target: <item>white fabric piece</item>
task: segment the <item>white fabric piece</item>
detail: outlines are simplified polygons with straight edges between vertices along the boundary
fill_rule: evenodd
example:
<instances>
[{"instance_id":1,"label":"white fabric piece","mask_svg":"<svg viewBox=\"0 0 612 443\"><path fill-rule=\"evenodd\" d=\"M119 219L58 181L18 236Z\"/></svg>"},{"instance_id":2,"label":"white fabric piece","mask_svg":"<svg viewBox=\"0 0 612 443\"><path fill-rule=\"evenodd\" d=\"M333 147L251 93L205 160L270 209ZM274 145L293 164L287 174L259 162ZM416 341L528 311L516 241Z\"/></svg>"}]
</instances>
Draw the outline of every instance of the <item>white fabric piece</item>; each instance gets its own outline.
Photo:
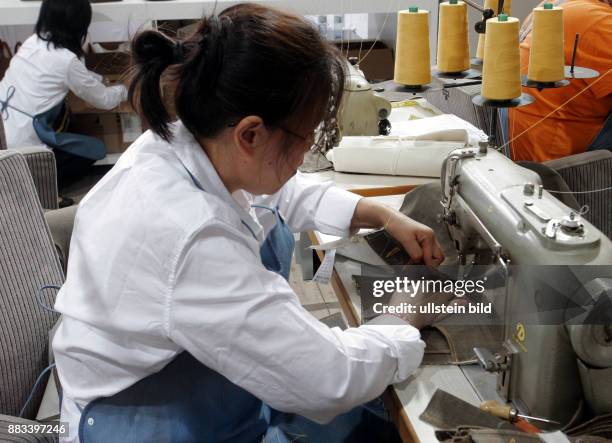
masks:
<instances>
[{"instance_id":1,"label":"white fabric piece","mask_svg":"<svg viewBox=\"0 0 612 443\"><path fill-rule=\"evenodd\" d=\"M358 262L368 264L374 266L387 266L384 261L372 248L367 242L364 237L369 234L376 231L371 229L362 229L359 233L350 237L337 239L317 245L310 246L309 249L327 251L336 251L340 255L351 259Z\"/></svg>"},{"instance_id":2,"label":"white fabric piece","mask_svg":"<svg viewBox=\"0 0 612 443\"><path fill-rule=\"evenodd\" d=\"M328 152L327 157L334 165L334 170L342 172L432 177L440 177L442 163L451 151L462 148L466 145L476 145L480 142L489 139L483 131L454 115L445 114L431 117L402 121L393 120L390 136L352 136L343 137L338 147Z\"/></svg>"},{"instance_id":3,"label":"white fabric piece","mask_svg":"<svg viewBox=\"0 0 612 443\"><path fill-rule=\"evenodd\" d=\"M452 114L444 114L442 115L419 119L404 121L392 121L391 136L398 136L418 140L447 141L462 141L472 145L478 144L479 141L484 141L488 140L488 136L481 130L470 123Z\"/></svg>"},{"instance_id":4,"label":"white fabric piece","mask_svg":"<svg viewBox=\"0 0 612 443\"><path fill-rule=\"evenodd\" d=\"M328 159L333 162L335 171L344 172L395 175L432 177L440 177L442 164L451 151L465 147L465 142L415 140L410 138L389 136L373 137L343 137L339 146L334 148Z\"/></svg>"},{"instance_id":5,"label":"white fabric piece","mask_svg":"<svg viewBox=\"0 0 612 443\"><path fill-rule=\"evenodd\" d=\"M103 84L100 76L87 70L83 62L72 52L63 48L56 49L54 45L40 39L34 34L26 40L12 59L9 67L0 83L0 97L5 100L11 86L15 88L15 94L9 104L33 116L46 112L61 102L70 91L96 108L107 110L115 107L127 99L127 89L121 85L108 87ZM9 118L3 122L9 149L18 149L22 146L41 144L40 140L34 131L32 118L10 108L8 110Z\"/></svg>"},{"instance_id":6,"label":"white fabric piece","mask_svg":"<svg viewBox=\"0 0 612 443\"><path fill-rule=\"evenodd\" d=\"M230 195L202 148L180 122L174 125L171 145L147 131L124 153L117 164L80 203L75 222L66 281L58 295L55 307L64 317L53 343L58 373L63 388L62 421L69 421L71 436L63 441L76 441L81 408L99 396L111 396L162 368L184 350L276 409L300 414L321 423L381 394L388 385L406 379L420 364L424 349L418 330L407 325L365 326L344 330L329 328L306 311L285 279L263 268L259 254L260 243L271 227L265 213L249 209L252 202L278 207L293 231L318 230L335 235L347 235L359 196L333 187L331 183L313 183L298 174L273 196L256 197L241 191ZM205 191L197 188L189 173L201 184ZM244 222L256 233L256 241Z\"/></svg>"}]
</instances>

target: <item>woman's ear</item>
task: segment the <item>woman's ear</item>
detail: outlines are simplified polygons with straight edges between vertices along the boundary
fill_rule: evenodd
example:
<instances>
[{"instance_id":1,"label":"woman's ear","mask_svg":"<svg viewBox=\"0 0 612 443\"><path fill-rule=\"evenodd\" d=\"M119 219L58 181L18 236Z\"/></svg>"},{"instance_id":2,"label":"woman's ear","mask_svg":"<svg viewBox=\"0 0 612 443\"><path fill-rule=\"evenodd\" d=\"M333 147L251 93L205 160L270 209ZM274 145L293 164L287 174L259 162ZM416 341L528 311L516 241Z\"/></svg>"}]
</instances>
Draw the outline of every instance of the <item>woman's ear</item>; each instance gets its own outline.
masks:
<instances>
[{"instance_id":1,"label":"woman's ear","mask_svg":"<svg viewBox=\"0 0 612 443\"><path fill-rule=\"evenodd\" d=\"M261 149L257 150L268 143L270 134L261 117L255 116L247 116L239 121L234 128L233 135L234 142L238 148L240 152L249 157L255 156Z\"/></svg>"}]
</instances>

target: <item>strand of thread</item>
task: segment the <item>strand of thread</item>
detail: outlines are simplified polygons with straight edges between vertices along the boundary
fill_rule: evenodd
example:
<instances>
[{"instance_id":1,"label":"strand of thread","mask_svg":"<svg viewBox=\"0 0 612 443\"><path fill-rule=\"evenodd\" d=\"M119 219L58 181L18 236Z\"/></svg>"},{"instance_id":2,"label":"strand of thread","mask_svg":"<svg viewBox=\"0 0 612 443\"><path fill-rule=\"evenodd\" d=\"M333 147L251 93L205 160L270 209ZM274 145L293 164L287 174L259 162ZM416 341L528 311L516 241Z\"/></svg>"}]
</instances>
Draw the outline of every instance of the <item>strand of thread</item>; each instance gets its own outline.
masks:
<instances>
[{"instance_id":1,"label":"strand of thread","mask_svg":"<svg viewBox=\"0 0 612 443\"><path fill-rule=\"evenodd\" d=\"M500 150L511 144L516 140L546 120L555 113L563 108L575 99L584 93L599 82L611 72L612 72L612 68L611 68L598 78L589 84L583 89L570 98L529 127L516 136L509 140L500 147Z\"/></svg>"},{"instance_id":2,"label":"strand of thread","mask_svg":"<svg viewBox=\"0 0 612 443\"><path fill-rule=\"evenodd\" d=\"M358 64L361 64L371 52L380 38L386 26L388 19L390 15L390 12L387 12L384 19L380 29L379 30L374 40L374 41L368 50L363 57L364 58L359 57L358 62ZM388 6L390 7L393 1L394 0L390 0ZM399 0L397 0L397 3L398 7L395 9L399 9L399 4ZM360 55L361 53L361 48L360 50ZM390 8L387 9L390 11Z\"/></svg>"},{"instance_id":3,"label":"strand of thread","mask_svg":"<svg viewBox=\"0 0 612 443\"><path fill-rule=\"evenodd\" d=\"M546 190L550 193L555 194L589 194L603 192L607 191L612 190L612 186L609 187L600 189L585 191L560 191Z\"/></svg>"}]
</instances>

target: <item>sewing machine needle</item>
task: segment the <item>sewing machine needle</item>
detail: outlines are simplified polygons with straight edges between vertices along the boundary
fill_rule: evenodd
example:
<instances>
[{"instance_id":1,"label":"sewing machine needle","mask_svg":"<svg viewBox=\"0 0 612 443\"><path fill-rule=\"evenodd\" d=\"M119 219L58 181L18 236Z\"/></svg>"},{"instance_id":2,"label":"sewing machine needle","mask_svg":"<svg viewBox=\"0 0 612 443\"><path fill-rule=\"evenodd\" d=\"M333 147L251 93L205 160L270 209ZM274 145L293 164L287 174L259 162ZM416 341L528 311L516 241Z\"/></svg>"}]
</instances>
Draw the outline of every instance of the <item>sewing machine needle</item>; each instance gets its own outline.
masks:
<instances>
[{"instance_id":1,"label":"sewing machine needle","mask_svg":"<svg viewBox=\"0 0 612 443\"><path fill-rule=\"evenodd\" d=\"M517 414L517 417L525 419L530 420L538 421L553 424L560 424L558 425L562 424L556 421L542 418L529 416L521 414Z\"/></svg>"}]
</instances>

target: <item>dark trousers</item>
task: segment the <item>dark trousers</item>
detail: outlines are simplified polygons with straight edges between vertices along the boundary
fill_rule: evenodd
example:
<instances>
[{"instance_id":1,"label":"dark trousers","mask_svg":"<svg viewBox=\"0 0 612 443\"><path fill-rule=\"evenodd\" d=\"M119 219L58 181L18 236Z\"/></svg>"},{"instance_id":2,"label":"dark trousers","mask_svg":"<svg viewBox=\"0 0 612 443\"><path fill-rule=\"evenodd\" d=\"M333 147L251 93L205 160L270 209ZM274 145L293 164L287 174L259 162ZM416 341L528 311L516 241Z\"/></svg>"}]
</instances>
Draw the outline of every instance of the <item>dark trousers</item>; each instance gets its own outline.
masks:
<instances>
[{"instance_id":1,"label":"dark trousers","mask_svg":"<svg viewBox=\"0 0 612 443\"><path fill-rule=\"evenodd\" d=\"M90 172L95 160L67 153L58 149L53 150L55 156L58 180L58 187L60 192L65 188L69 186L81 178L85 176Z\"/></svg>"}]
</instances>

